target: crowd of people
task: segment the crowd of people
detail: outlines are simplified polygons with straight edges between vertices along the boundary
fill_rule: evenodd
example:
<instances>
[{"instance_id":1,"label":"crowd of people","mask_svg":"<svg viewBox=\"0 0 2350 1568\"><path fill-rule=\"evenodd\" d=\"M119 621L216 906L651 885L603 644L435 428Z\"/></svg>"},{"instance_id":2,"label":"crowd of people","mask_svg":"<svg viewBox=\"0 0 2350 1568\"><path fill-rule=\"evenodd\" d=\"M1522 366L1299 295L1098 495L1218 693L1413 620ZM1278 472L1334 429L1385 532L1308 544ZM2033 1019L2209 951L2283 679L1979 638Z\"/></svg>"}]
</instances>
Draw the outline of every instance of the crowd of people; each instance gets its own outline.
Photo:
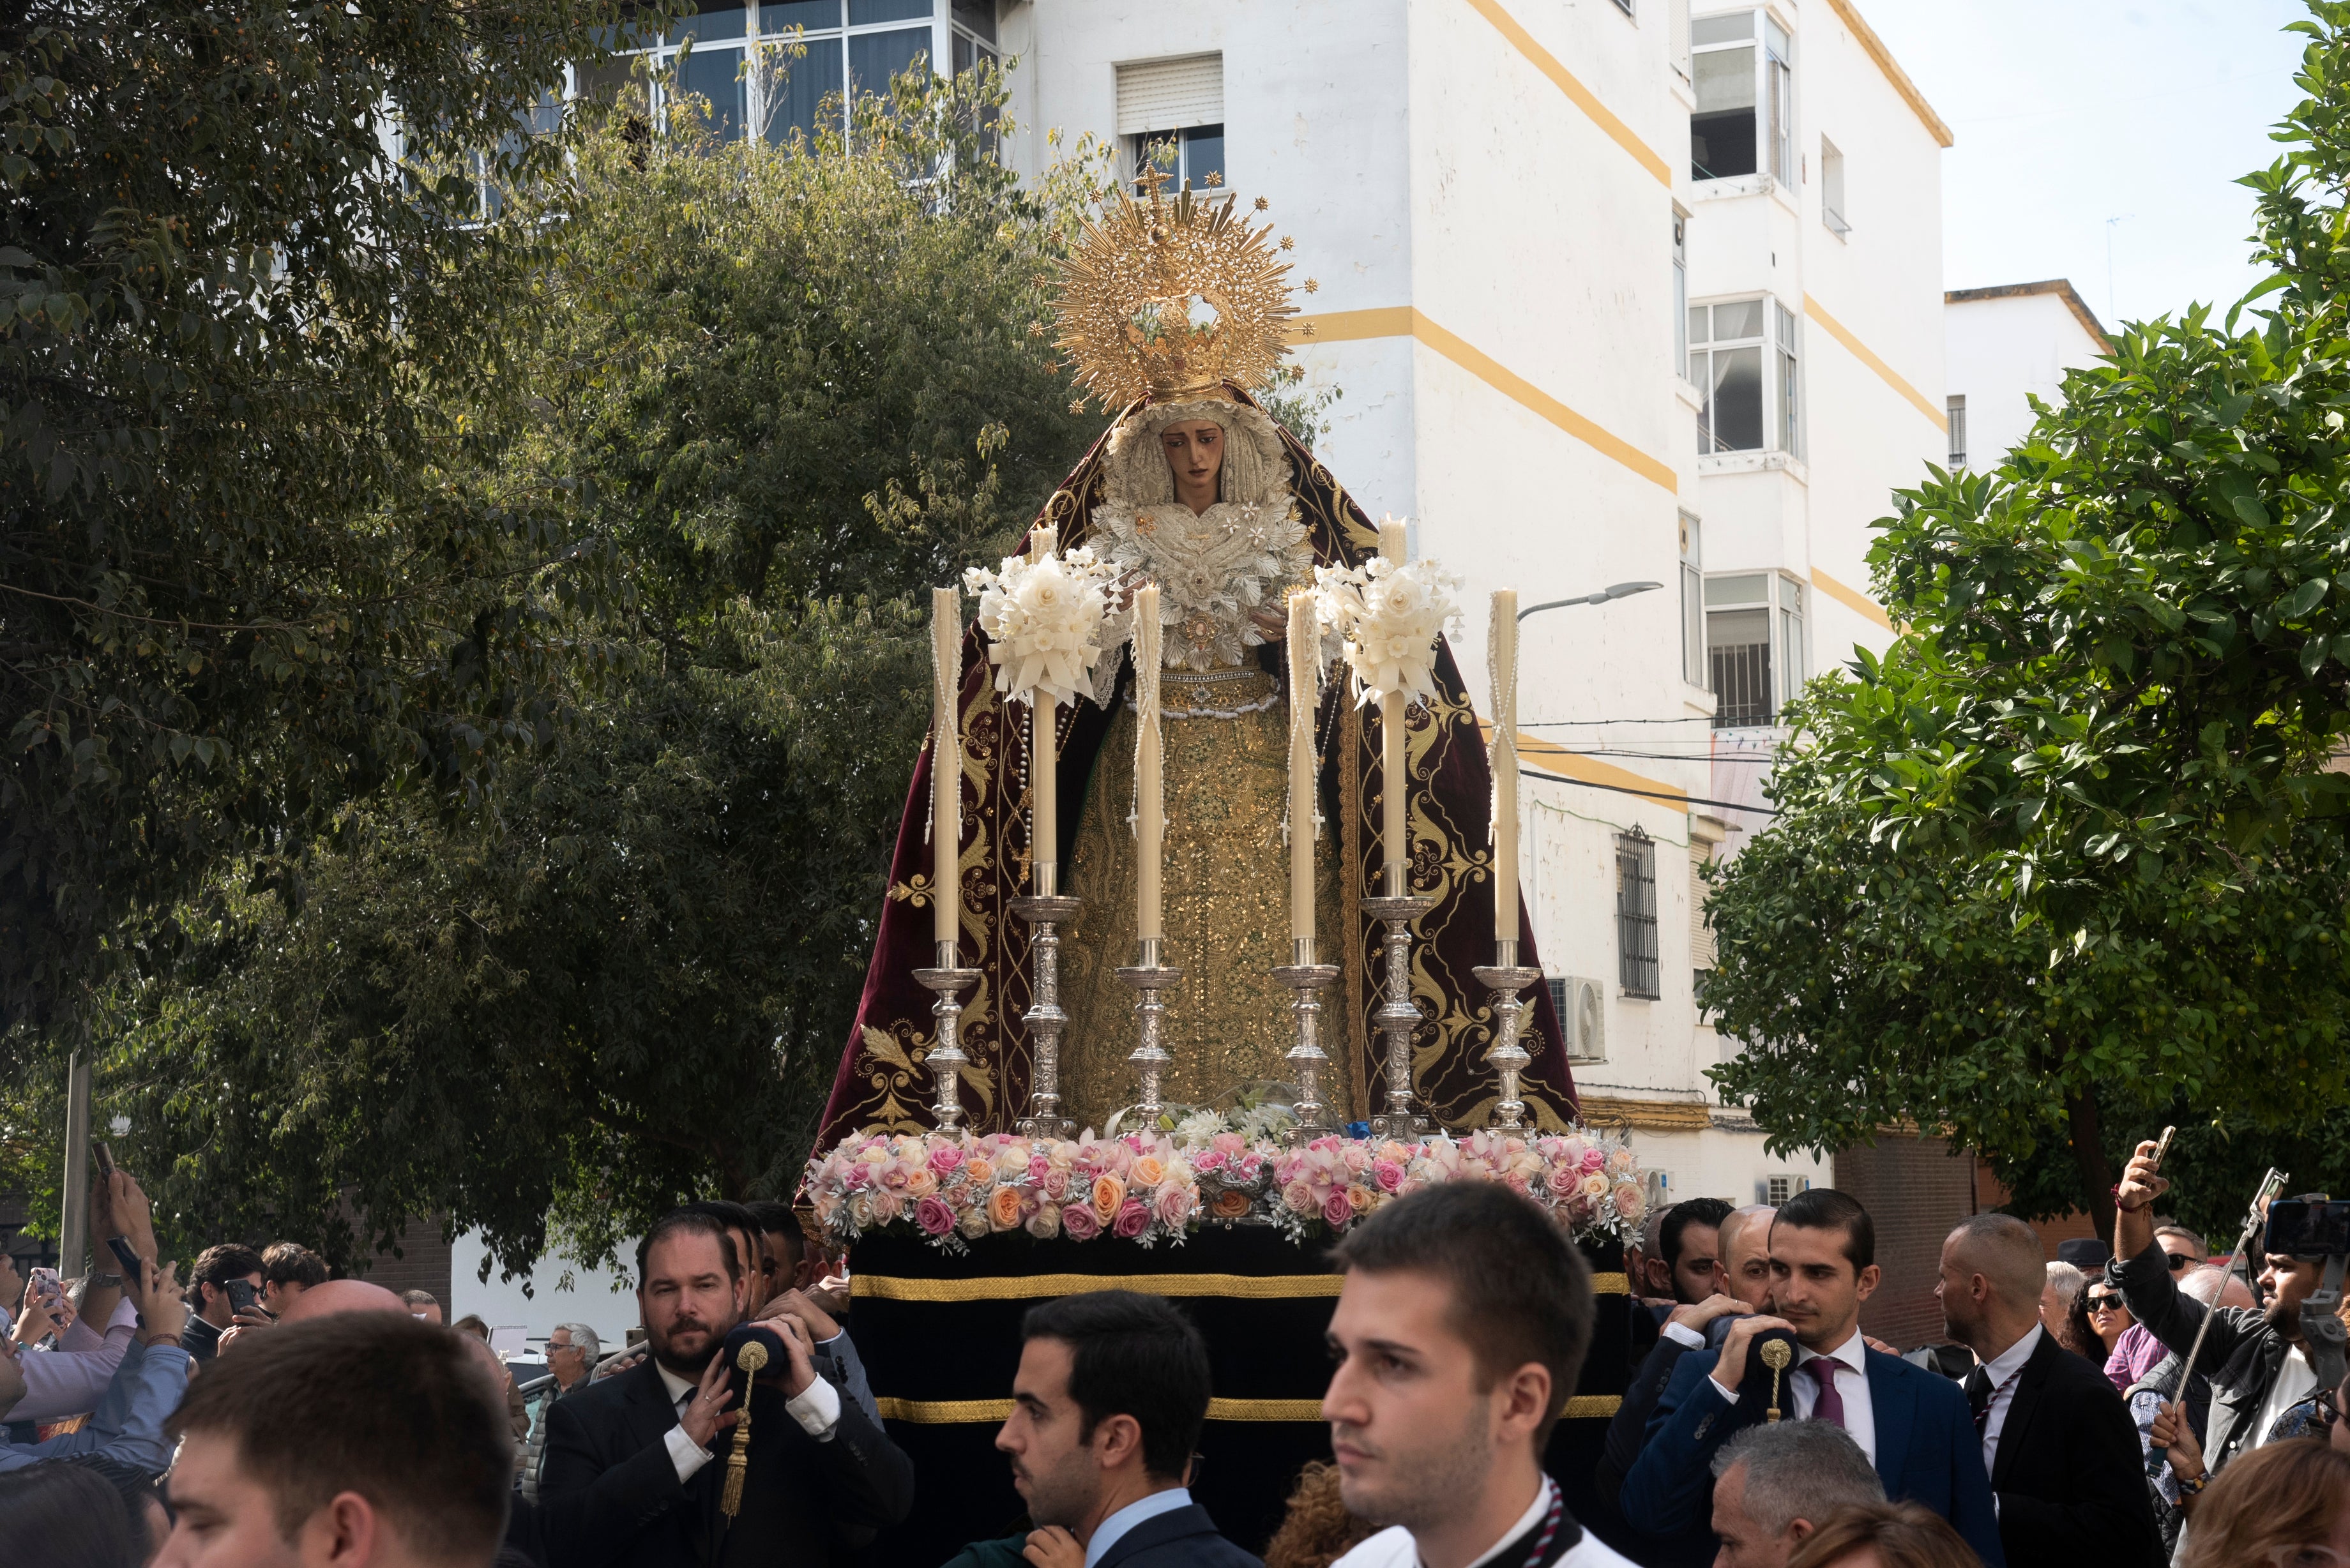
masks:
<instances>
[{"instance_id":1,"label":"crowd of people","mask_svg":"<svg viewBox=\"0 0 2350 1568\"><path fill-rule=\"evenodd\" d=\"M2210 1266L2202 1240L2153 1214L2165 1189L2147 1145L2117 1189L2116 1257L2052 1265L2033 1228L2006 1214L1976 1215L1949 1234L1935 1282L1950 1343L1899 1353L1861 1333L1861 1307L1883 1283L1869 1213L1847 1194L1817 1188L1773 1209L1693 1199L1657 1215L1626 1261L1629 1298L1596 1296L1586 1261L1542 1211L1500 1185L1441 1184L1384 1206L1331 1250L1341 1282L1328 1329L1330 1461L1305 1467L1265 1568L1534 1568L1714 1563L1722 1568L1971 1568L2089 1563L2189 1568L2350 1568L2350 1431L2336 1417L2347 1390L2321 1387L2301 1307L2322 1286L2323 1258L2266 1254L2250 1282ZM92 1231L123 1264L60 1287L1 1272L0 1541L47 1567L527 1568L877 1563L918 1502L917 1463L888 1432L857 1351L847 1294L785 1205L693 1202L651 1225L636 1254L642 1342L610 1353L585 1324L559 1324L547 1344L554 1394L532 1418L477 1318L445 1324L438 1300L338 1278L301 1246L213 1246L179 1272L161 1259L139 1184L115 1170L92 1196ZM1180 1304L1122 1288L1041 1301L1026 1312L997 1449L1027 1514L1011 1532L973 1539L949 1568L1255 1568L1190 1490L1213 1387L1208 1345ZM1551 1441L1596 1334L1625 1330L1608 1300L1649 1333L1589 1476L1554 1475Z\"/></svg>"}]
</instances>

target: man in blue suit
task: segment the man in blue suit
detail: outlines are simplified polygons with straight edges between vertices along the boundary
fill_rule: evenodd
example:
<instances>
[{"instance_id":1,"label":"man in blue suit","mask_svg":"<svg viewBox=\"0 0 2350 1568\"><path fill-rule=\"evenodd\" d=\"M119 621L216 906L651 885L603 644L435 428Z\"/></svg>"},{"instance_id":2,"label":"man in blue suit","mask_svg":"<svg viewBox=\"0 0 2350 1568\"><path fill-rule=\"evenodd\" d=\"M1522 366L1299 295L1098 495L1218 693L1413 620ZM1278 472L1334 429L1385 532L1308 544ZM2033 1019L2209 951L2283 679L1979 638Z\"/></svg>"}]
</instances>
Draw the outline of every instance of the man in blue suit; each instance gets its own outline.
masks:
<instances>
[{"instance_id":1,"label":"man in blue suit","mask_svg":"<svg viewBox=\"0 0 2350 1568\"><path fill-rule=\"evenodd\" d=\"M1703 1528L1710 1516L1712 1458L1734 1433L1763 1421L1773 1400L1790 1418L1834 1420L1867 1453L1890 1499L1921 1503L1948 1518L1988 1568L2005 1568L1991 1493L1966 1397L1956 1383L1866 1347L1858 1328L1859 1307L1879 1284L1871 1219L1856 1199L1829 1188L1797 1194L1777 1211L1771 1233L1772 1303L1777 1314L1741 1317L1720 1351L1692 1351L1682 1357L1651 1417L1643 1448L1622 1484L1621 1511L1635 1530L1671 1537ZM1794 1361L1777 1378L1749 1352L1773 1330L1794 1334Z\"/></svg>"}]
</instances>

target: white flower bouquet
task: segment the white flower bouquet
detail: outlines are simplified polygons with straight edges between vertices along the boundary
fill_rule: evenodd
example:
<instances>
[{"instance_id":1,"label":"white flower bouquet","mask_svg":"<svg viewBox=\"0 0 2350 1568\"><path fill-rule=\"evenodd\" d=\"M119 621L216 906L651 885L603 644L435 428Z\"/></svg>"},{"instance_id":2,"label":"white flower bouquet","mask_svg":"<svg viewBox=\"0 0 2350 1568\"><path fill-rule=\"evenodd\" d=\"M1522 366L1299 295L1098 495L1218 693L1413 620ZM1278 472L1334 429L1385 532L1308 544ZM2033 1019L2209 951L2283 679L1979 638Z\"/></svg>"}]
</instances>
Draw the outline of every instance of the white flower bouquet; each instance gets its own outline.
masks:
<instances>
[{"instance_id":1,"label":"white flower bouquet","mask_svg":"<svg viewBox=\"0 0 2350 1568\"><path fill-rule=\"evenodd\" d=\"M1399 692L1409 701L1425 702L1436 696L1433 670L1436 639L1447 623L1459 619L1459 608L1452 597L1461 580L1444 572L1437 562L1425 559L1401 565L1376 556L1361 566L1348 568L1325 566L1315 568L1315 607L1321 621L1343 637L1343 651L1361 703Z\"/></svg>"},{"instance_id":2,"label":"white flower bouquet","mask_svg":"<svg viewBox=\"0 0 2350 1568\"><path fill-rule=\"evenodd\" d=\"M964 590L979 599L979 624L989 639L989 659L996 666L995 689L1014 701L1033 703L1038 692L1059 704L1071 705L1092 687L1092 670L1102 653L1097 642L1107 612L1106 587L1115 576L1115 568L1097 560L1090 547L1080 546L1064 553L1047 554L1033 561L1023 556L1006 556L995 571L972 566L964 575Z\"/></svg>"}]
</instances>

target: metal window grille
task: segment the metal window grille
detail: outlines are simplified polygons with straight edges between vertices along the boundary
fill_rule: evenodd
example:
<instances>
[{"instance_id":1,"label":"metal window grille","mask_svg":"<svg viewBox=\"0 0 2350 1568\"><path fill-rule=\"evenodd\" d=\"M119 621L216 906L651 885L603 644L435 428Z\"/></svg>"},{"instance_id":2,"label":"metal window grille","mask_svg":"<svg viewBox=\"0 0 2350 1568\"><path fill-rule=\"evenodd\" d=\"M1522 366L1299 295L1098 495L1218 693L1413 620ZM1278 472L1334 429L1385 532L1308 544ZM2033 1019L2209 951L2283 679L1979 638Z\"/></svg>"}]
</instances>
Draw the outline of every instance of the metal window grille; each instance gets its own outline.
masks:
<instances>
[{"instance_id":1,"label":"metal window grille","mask_svg":"<svg viewBox=\"0 0 2350 1568\"><path fill-rule=\"evenodd\" d=\"M1949 430L1949 466L1952 471L1964 467L1968 459L1967 413L1966 399L1963 395L1954 395L1948 398L1946 410Z\"/></svg>"},{"instance_id":2,"label":"metal window grille","mask_svg":"<svg viewBox=\"0 0 2350 1568\"><path fill-rule=\"evenodd\" d=\"M1637 828L1617 838L1619 981L1626 994L1652 1000L1660 997L1659 940L1654 841Z\"/></svg>"},{"instance_id":3,"label":"metal window grille","mask_svg":"<svg viewBox=\"0 0 2350 1568\"><path fill-rule=\"evenodd\" d=\"M1770 724L1775 717L1777 705L1773 689L1771 645L1765 642L1711 646L1708 649L1712 689L1718 700L1712 727L1735 727Z\"/></svg>"}]
</instances>

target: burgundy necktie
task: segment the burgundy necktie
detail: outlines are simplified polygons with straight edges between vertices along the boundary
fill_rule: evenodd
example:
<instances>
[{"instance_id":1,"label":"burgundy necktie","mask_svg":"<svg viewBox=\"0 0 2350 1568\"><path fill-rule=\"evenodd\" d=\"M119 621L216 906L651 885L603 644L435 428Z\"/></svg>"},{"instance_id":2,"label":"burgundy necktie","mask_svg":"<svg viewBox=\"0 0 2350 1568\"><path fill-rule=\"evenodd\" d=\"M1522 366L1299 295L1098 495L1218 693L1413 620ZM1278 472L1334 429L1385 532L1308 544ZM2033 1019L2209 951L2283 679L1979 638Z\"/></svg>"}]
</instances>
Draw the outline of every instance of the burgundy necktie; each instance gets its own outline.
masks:
<instances>
[{"instance_id":1,"label":"burgundy necktie","mask_svg":"<svg viewBox=\"0 0 2350 1568\"><path fill-rule=\"evenodd\" d=\"M1813 1415L1814 1419L1828 1421L1841 1428L1845 1426L1844 1405L1836 1385L1835 1373L1841 1364L1833 1356L1820 1355L1804 1364L1804 1369L1814 1377L1819 1390Z\"/></svg>"}]
</instances>

